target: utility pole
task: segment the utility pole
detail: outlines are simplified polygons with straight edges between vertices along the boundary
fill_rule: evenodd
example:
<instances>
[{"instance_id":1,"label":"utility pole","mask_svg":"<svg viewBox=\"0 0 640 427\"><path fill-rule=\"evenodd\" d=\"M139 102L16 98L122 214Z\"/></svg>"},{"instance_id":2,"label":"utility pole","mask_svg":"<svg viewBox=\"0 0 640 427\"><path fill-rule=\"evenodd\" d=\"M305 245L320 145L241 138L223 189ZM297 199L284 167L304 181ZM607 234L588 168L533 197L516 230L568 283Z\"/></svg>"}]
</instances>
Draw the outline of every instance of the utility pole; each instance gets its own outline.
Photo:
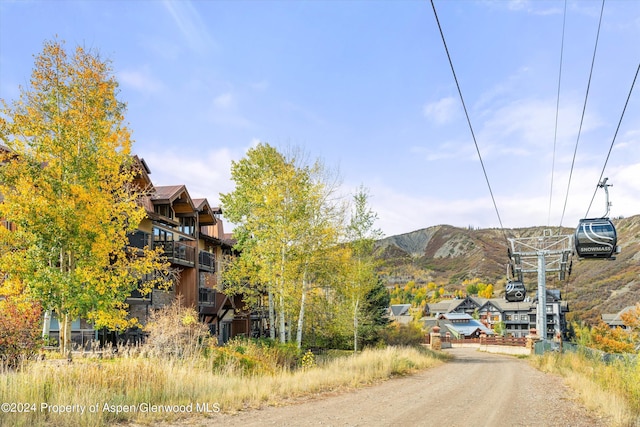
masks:
<instances>
[{"instance_id":1,"label":"utility pole","mask_svg":"<svg viewBox=\"0 0 640 427\"><path fill-rule=\"evenodd\" d=\"M570 271L571 257L573 246L573 235L553 235L551 230L544 230L543 236L523 238L508 238L511 245L510 256L515 277L522 277L523 273L537 273L538 288L537 293L536 328L538 334L544 341L547 337L546 272L558 272L560 280L564 280Z\"/></svg>"}]
</instances>

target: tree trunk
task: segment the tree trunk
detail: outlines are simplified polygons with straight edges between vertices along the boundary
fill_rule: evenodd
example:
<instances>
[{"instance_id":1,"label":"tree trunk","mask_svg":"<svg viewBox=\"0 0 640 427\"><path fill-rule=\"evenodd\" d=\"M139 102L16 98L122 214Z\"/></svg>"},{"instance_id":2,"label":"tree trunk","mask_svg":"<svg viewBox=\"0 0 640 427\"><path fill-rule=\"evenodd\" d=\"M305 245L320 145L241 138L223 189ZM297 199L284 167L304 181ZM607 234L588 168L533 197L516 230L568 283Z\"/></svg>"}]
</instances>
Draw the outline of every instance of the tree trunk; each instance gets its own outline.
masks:
<instances>
[{"instance_id":1,"label":"tree trunk","mask_svg":"<svg viewBox=\"0 0 640 427\"><path fill-rule=\"evenodd\" d=\"M357 353L358 349L358 315L359 303L359 299L355 299L354 310L353 324L354 328L354 353Z\"/></svg>"},{"instance_id":2,"label":"tree trunk","mask_svg":"<svg viewBox=\"0 0 640 427\"><path fill-rule=\"evenodd\" d=\"M279 322L280 322L279 329L279 334L281 344L286 342L286 323L285 319L284 300L284 296L282 292L281 292L279 297L280 301Z\"/></svg>"},{"instance_id":3,"label":"tree trunk","mask_svg":"<svg viewBox=\"0 0 640 427\"><path fill-rule=\"evenodd\" d=\"M279 330L280 342L285 343L286 341L286 333L285 310L285 300L284 296L285 290L285 273L286 251L285 245L281 245L281 263L280 267L279 290L279 298L280 308L279 317L280 321Z\"/></svg>"},{"instance_id":4,"label":"tree trunk","mask_svg":"<svg viewBox=\"0 0 640 427\"><path fill-rule=\"evenodd\" d=\"M276 337L275 332L275 326L276 324L275 311L273 294L270 290L268 293L268 298L269 308L268 306L269 314L269 335L270 339L275 340Z\"/></svg>"},{"instance_id":5,"label":"tree trunk","mask_svg":"<svg viewBox=\"0 0 640 427\"><path fill-rule=\"evenodd\" d=\"M47 309L44 313L43 327L42 336L44 338L48 338L50 334L50 330L51 322L52 311Z\"/></svg>"},{"instance_id":6,"label":"tree trunk","mask_svg":"<svg viewBox=\"0 0 640 427\"><path fill-rule=\"evenodd\" d=\"M307 290L306 275L306 270L303 275L302 290L299 315L297 325L297 333L296 340L298 349L301 349L302 334L304 319L305 303Z\"/></svg>"},{"instance_id":7,"label":"tree trunk","mask_svg":"<svg viewBox=\"0 0 640 427\"><path fill-rule=\"evenodd\" d=\"M59 319L60 327L59 326L60 332L60 347L62 354L68 354L71 350L71 319L69 315L65 313L62 319Z\"/></svg>"}]
</instances>

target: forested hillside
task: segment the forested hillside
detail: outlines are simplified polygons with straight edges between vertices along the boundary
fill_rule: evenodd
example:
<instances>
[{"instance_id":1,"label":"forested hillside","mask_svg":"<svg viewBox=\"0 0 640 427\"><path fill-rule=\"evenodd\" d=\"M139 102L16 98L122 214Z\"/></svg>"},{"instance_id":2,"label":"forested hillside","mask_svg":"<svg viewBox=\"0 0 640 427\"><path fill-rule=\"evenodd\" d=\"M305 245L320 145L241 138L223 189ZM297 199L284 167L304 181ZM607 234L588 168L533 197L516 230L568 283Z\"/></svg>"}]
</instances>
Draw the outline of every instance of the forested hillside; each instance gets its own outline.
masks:
<instances>
[{"instance_id":1,"label":"forested hillside","mask_svg":"<svg viewBox=\"0 0 640 427\"><path fill-rule=\"evenodd\" d=\"M388 237L377 242L376 254L380 262L380 272L389 287L403 286L412 280L418 286L433 282L451 292L464 289L463 280L479 279L483 282L494 284L496 297L503 294L507 271L508 257L507 252L508 238L528 237L542 235L546 227L536 227L513 229L475 229L438 225L409 233ZM564 300L568 301L571 312L569 318L593 323L600 319L601 313L614 313L627 306L640 302L640 214L632 217L613 220L618 233L618 243L622 250L615 260L578 260L574 255L571 274L567 280L561 281L553 274L547 275L547 288L560 289ZM535 294L537 286L537 274L525 274L524 281L530 295ZM572 234L574 230L570 228L555 229L553 234Z\"/></svg>"}]
</instances>

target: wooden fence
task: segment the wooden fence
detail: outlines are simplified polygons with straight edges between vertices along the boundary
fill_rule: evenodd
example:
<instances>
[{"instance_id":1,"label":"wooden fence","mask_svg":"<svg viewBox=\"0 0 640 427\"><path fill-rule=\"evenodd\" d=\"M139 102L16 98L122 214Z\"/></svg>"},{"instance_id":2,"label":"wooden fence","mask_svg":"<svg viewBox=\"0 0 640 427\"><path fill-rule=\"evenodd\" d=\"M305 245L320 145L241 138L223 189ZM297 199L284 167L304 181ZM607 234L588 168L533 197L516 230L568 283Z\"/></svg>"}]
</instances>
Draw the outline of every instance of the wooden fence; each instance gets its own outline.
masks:
<instances>
[{"instance_id":1,"label":"wooden fence","mask_svg":"<svg viewBox=\"0 0 640 427\"><path fill-rule=\"evenodd\" d=\"M452 344L468 344L491 345L511 346L526 347L527 338L523 338L507 337L499 336L475 338L463 339L452 339L443 335L440 340L443 342L448 342ZM425 337L426 341L426 344L429 344L430 336L428 333Z\"/></svg>"},{"instance_id":2,"label":"wooden fence","mask_svg":"<svg viewBox=\"0 0 640 427\"><path fill-rule=\"evenodd\" d=\"M492 337L484 337L471 339L453 340L449 341L453 344L471 344L490 345L513 346L526 347L527 338L504 337L500 336L494 336Z\"/></svg>"}]
</instances>

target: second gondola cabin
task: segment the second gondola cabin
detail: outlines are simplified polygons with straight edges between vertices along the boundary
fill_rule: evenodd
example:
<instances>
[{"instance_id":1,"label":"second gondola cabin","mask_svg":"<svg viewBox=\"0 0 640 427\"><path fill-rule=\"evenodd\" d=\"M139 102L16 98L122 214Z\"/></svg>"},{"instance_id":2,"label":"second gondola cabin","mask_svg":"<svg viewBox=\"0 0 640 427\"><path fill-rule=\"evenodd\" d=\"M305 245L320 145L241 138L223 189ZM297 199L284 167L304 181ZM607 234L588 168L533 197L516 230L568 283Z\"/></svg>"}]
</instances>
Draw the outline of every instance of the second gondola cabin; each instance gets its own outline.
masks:
<instances>
[{"instance_id":1,"label":"second gondola cabin","mask_svg":"<svg viewBox=\"0 0 640 427\"><path fill-rule=\"evenodd\" d=\"M505 292L505 299L510 302L521 302L525 300L526 294L526 289L524 283L520 281L508 281L506 285Z\"/></svg>"},{"instance_id":2,"label":"second gondola cabin","mask_svg":"<svg viewBox=\"0 0 640 427\"><path fill-rule=\"evenodd\" d=\"M576 253L579 258L590 259L615 259L615 254L619 253L619 248L617 245L617 233L614 225L609 218L591 218L589 219L581 219L574 236L574 241Z\"/></svg>"}]
</instances>

